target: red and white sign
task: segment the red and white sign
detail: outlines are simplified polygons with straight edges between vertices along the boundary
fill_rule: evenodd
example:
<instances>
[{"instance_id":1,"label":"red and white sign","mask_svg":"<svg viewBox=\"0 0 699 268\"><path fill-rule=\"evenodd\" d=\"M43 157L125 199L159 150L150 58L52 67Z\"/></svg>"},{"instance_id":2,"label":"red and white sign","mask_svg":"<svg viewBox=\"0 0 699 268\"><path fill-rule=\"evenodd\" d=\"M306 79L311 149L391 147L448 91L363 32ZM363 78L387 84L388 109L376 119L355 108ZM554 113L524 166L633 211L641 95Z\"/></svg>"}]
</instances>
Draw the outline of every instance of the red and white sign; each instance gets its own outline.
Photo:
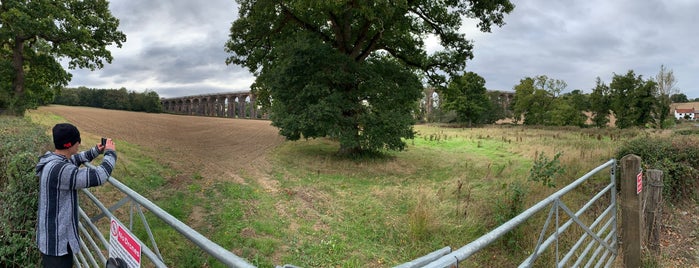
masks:
<instances>
[{"instance_id":1,"label":"red and white sign","mask_svg":"<svg viewBox=\"0 0 699 268\"><path fill-rule=\"evenodd\" d=\"M642 179L642 171L638 173L636 177L637 179L637 194L640 194L642 190L642 184L643 186Z\"/></svg>"},{"instance_id":2,"label":"red and white sign","mask_svg":"<svg viewBox=\"0 0 699 268\"><path fill-rule=\"evenodd\" d=\"M126 262L129 268L139 268L141 263L141 245L128 230L115 219L112 217L110 228L110 239L109 256L113 258L120 258Z\"/></svg>"}]
</instances>

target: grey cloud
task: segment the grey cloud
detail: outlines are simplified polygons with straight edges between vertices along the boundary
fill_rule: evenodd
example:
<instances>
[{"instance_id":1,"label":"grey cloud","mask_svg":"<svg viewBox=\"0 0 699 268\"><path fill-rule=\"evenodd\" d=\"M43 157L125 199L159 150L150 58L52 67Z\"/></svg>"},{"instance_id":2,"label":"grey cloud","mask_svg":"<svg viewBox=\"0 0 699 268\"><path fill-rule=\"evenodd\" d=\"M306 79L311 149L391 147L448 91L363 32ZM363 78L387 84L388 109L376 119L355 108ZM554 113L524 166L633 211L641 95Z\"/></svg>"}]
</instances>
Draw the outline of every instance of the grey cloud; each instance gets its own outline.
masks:
<instances>
[{"instance_id":1,"label":"grey cloud","mask_svg":"<svg viewBox=\"0 0 699 268\"><path fill-rule=\"evenodd\" d=\"M569 1L546 0L513 0L516 6L515 10L504 18L506 23L502 28L494 27L491 33L476 33L466 37L474 41L474 60L467 62L467 71L474 71L486 79L486 86L491 89L511 90L523 77L542 75L567 81L568 90L579 89L590 92L597 76L609 83L613 74L622 74L631 69L648 79L654 77L662 63L674 71L680 89L691 98L699 97L699 79L696 75L699 65L694 59L699 58L699 51L694 48L699 42L697 33L699 2L684 0L659 1L609 0ZM145 1L123 0L111 2L112 13L121 20L121 28L127 35L128 40L123 49L124 53L117 53L113 63L98 71L75 70L71 86L99 87L106 82L129 85L135 90L151 89L167 97L217 92L247 90L252 75L240 66L225 66L225 60L229 55L222 49L228 37L230 25L237 16L237 5L231 0L198 1L182 0L157 0Z\"/></svg>"}]
</instances>

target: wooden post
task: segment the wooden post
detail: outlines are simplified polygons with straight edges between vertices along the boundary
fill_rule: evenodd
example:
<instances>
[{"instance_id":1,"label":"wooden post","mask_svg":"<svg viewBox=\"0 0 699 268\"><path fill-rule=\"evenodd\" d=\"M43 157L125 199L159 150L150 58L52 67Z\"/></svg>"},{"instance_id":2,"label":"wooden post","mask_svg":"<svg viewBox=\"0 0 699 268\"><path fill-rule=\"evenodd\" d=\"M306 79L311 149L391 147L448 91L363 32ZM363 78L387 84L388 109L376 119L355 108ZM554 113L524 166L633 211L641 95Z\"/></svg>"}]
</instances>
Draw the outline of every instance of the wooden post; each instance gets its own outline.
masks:
<instances>
[{"instance_id":1,"label":"wooden post","mask_svg":"<svg viewBox=\"0 0 699 268\"><path fill-rule=\"evenodd\" d=\"M621 164L622 170L619 184L621 188L620 197L621 208L622 238L623 259L624 267L634 268L641 267L641 243L642 231L641 195L637 193L637 176L641 171L641 157L632 154L624 156L621 160Z\"/></svg>"},{"instance_id":2,"label":"wooden post","mask_svg":"<svg viewBox=\"0 0 699 268\"><path fill-rule=\"evenodd\" d=\"M660 237L660 229L662 225L662 207L663 173L661 170L649 169L647 172L647 188L645 189L644 208L646 240L646 244L651 253L656 257L660 255L660 247L659 243Z\"/></svg>"}]
</instances>

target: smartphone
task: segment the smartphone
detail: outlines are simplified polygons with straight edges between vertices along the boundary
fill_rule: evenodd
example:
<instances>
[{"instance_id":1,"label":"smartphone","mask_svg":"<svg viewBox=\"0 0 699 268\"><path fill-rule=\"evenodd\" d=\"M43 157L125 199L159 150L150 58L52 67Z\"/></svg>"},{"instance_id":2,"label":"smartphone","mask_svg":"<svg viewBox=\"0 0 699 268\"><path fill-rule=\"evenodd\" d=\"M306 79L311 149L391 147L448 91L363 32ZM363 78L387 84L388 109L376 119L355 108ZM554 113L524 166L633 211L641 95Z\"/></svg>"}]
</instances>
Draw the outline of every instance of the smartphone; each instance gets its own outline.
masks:
<instances>
[{"instance_id":1,"label":"smartphone","mask_svg":"<svg viewBox=\"0 0 699 268\"><path fill-rule=\"evenodd\" d=\"M107 138L102 137L101 140L101 144L103 147L107 145L106 144Z\"/></svg>"}]
</instances>

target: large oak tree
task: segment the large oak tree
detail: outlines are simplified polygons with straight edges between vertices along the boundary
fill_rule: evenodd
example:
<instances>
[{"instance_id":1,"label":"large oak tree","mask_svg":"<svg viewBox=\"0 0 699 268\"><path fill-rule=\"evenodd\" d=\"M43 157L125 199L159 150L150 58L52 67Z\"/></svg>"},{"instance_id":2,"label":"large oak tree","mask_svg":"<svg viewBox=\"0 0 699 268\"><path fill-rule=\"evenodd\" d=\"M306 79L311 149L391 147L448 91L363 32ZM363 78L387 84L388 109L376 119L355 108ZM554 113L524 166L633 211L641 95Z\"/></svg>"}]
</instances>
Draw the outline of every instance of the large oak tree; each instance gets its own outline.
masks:
<instances>
[{"instance_id":1,"label":"large oak tree","mask_svg":"<svg viewBox=\"0 0 699 268\"><path fill-rule=\"evenodd\" d=\"M340 153L354 153L384 149L402 150L406 144L400 139L413 137L412 124L414 120L411 114L423 87L421 77L434 86L445 86L447 76L463 71L466 61L472 58L472 44L460 30L463 18L477 18L482 31L489 31L492 25L504 25L503 16L515 7L509 0L351 0L337 1L315 0L296 1L268 0L239 0L239 18L232 24L226 50L232 54L225 62L245 66L257 77L253 90L263 105L270 106L272 122L288 140L303 138L332 137L340 141ZM433 34L439 39L442 49L432 53L427 52L424 39Z\"/></svg>"},{"instance_id":2,"label":"large oak tree","mask_svg":"<svg viewBox=\"0 0 699 268\"><path fill-rule=\"evenodd\" d=\"M105 61L110 64L113 58L107 48L111 45L121 46L127 37L118 28L119 20L113 17L109 9L109 2L104 0L13 0L0 2L0 109L11 114L22 115L26 109L51 100L56 92L70 81L71 75L64 70L58 60L62 58L66 59L70 68L88 68L92 70L103 67Z\"/></svg>"}]
</instances>

